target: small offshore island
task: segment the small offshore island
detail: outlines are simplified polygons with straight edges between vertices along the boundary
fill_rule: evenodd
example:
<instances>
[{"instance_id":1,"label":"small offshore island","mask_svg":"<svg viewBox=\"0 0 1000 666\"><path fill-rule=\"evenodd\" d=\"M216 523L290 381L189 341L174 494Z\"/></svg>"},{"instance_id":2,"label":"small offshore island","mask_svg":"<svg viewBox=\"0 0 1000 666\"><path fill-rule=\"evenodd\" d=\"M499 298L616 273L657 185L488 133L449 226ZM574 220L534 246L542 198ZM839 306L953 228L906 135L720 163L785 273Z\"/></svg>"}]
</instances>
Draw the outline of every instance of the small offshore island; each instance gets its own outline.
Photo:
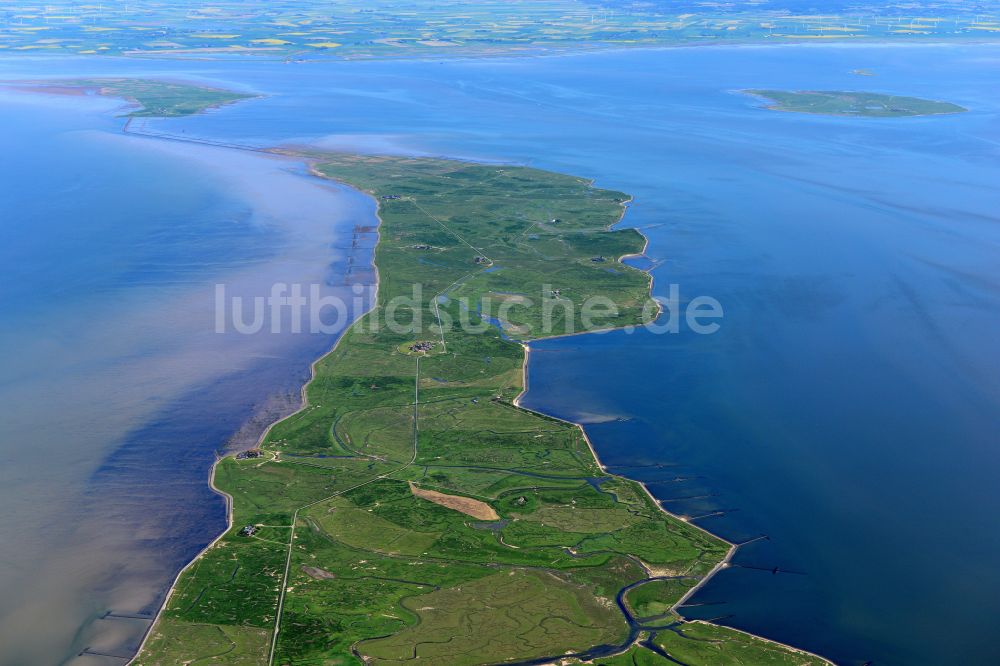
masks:
<instances>
[{"instance_id":1,"label":"small offshore island","mask_svg":"<svg viewBox=\"0 0 1000 666\"><path fill-rule=\"evenodd\" d=\"M248 94L205 86L145 79L122 78L82 79L34 81L2 84L12 87L33 92L74 95L93 94L124 99L135 107L123 116L131 118L152 117L160 118L180 117L198 114L208 110L256 97Z\"/></svg>"},{"instance_id":2,"label":"small offshore island","mask_svg":"<svg viewBox=\"0 0 1000 666\"><path fill-rule=\"evenodd\" d=\"M883 118L940 115L961 113L969 110L953 103L905 96L900 96L876 93L847 91L790 91L755 89L740 91L772 102L764 108L769 110L827 115L869 117Z\"/></svg>"},{"instance_id":3,"label":"small offshore island","mask_svg":"<svg viewBox=\"0 0 1000 666\"><path fill-rule=\"evenodd\" d=\"M641 484L604 470L581 427L518 406L525 384L526 344L541 327L543 303L520 298L551 286L557 312L578 312L584 299L600 294L619 305L596 323L604 329L641 324L652 318L649 274L622 263L621 258L644 251L645 238L634 229L613 230L630 196L598 188L581 178L524 167L485 165L449 160L276 150L272 153L309 162L315 175L349 184L377 199L381 224L374 259L379 275L377 303L346 331L334 349L314 364L301 409L267 429L258 448L225 457L212 468L211 485L229 500L229 528L179 574L134 661L136 665L215 664L393 664L413 661L454 666L501 663L726 666L819 666L831 663L821 657L723 626L681 618L677 609L695 588L729 561L735 546L663 510ZM58 83L125 95L140 105L134 115L185 115L247 97L196 86L115 79ZM422 339L390 330L386 304L420 284L426 297L392 318L425 321ZM472 333L458 323L489 311L488 303L516 303L503 318ZM574 324L564 315L545 336L569 333Z\"/></svg>"}]
</instances>

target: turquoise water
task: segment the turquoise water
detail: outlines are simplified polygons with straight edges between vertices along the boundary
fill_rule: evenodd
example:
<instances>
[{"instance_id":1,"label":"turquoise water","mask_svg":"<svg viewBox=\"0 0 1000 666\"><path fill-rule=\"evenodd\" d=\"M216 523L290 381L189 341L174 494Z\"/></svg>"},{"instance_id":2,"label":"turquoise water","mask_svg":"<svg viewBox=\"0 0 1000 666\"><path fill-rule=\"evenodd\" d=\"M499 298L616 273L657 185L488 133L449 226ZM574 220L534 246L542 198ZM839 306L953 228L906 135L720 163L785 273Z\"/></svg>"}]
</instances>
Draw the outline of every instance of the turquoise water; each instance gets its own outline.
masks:
<instances>
[{"instance_id":1,"label":"turquoise water","mask_svg":"<svg viewBox=\"0 0 1000 666\"><path fill-rule=\"evenodd\" d=\"M313 143L343 149L449 155L529 164L574 173L636 196L625 221L647 233L658 294L678 283L683 298L710 294L726 308L721 331L713 336L615 333L539 343L533 347L528 405L585 422L601 457L616 469L646 481L666 506L737 542L768 535L741 549L735 563L700 593L688 615L712 618L817 651L847 664L993 664L992 624L1000 609L1000 541L995 526L1000 494L994 482L1000 461L1000 352L993 339L1000 323L1000 218L999 50L991 46L866 47L695 48L518 60L284 64L247 62L185 64L104 60L73 61L73 74L156 73L186 67L192 75L243 86L269 96L196 119L147 122L147 128L249 143ZM766 112L735 91L742 88L861 89L943 99L970 107L966 115L892 120L835 118ZM190 391L161 406L158 416L197 414L197 423L228 414L212 434L184 445L201 452L185 472L188 485L170 500L186 511L203 503L198 491L213 450L246 414L246 404L206 409ZM223 242L232 257L206 244L209 267L191 283L211 283L210 273L243 263L266 264L275 244L266 231L248 229ZM236 220L247 207L230 182L204 192L202 178L187 178L171 189L186 192L173 211L212 210ZM228 396L265 376L292 385L297 373L254 374L247 365L207 384ZM185 554L213 532L193 513L194 530L162 533L158 542ZM129 480L135 468L115 465L115 451L143 451L145 437L105 448L103 478ZM169 581L180 558L151 559L142 580ZM10 61L22 72L66 74L64 61ZM269 352L304 356L309 346L284 338ZM172 451L174 432L163 428L155 446ZM133 433L156 421L151 412L134 418ZM149 168L165 169L179 155L163 154ZM181 349L199 336L186 333L168 344ZM95 586L80 584L79 597L92 600ZM217 156L206 161L212 174L221 171ZM151 548L132 541L133 554ZM851 75L864 67L875 77Z\"/></svg>"}]
</instances>

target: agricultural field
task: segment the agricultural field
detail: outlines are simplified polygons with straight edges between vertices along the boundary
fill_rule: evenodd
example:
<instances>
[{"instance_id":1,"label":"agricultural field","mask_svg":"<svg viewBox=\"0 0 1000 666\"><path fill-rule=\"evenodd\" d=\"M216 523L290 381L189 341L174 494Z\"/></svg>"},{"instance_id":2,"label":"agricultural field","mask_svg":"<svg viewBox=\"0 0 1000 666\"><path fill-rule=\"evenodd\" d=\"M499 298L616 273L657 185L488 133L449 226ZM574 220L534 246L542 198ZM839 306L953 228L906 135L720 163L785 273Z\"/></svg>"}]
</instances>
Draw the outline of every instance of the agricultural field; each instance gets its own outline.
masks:
<instances>
[{"instance_id":1,"label":"agricultural field","mask_svg":"<svg viewBox=\"0 0 1000 666\"><path fill-rule=\"evenodd\" d=\"M312 162L314 173L351 184L378 199L382 223L375 258L381 279L376 304L316 366L304 409L273 426L264 440L260 457L219 461L213 483L233 498L233 527L182 574L136 663L144 666L193 663L276 664L393 664L407 662L456 665L622 653L659 664L675 644L631 647L643 630L636 617L655 616L656 626L690 627L671 611L675 602L724 558L730 545L662 511L640 485L602 470L579 426L519 408L526 340L580 330L576 312L590 295L601 295L618 305L590 324L596 327L639 325L657 313L649 298L649 275L620 262L619 256L642 251L644 240L634 229L614 230L629 196L596 188L583 179L528 168L472 164L445 160L293 153ZM743 635L713 634L711 648L679 646L693 665L733 650L732 663L781 663L745 648ZM774 654L786 654L784 648L753 638ZM558 316L545 316L545 308L560 304Z\"/></svg>"},{"instance_id":2,"label":"agricultural field","mask_svg":"<svg viewBox=\"0 0 1000 666\"><path fill-rule=\"evenodd\" d=\"M903 96L864 92L836 91L790 91L768 90L747 90L743 92L765 99L768 103L767 109L777 111L794 112L827 115L885 118L935 115L961 113L968 110L963 107L947 102Z\"/></svg>"},{"instance_id":3,"label":"agricultural field","mask_svg":"<svg viewBox=\"0 0 1000 666\"><path fill-rule=\"evenodd\" d=\"M357 0L317 4L302 0L225 0L209 4L169 3L139 0L123 3L80 3L73 0L54 0L43 4L0 1L0 51L97 55L162 56L192 58L228 58L252 55L294 61L319 57L366 58L534 53L558 50L722 42L866 40L990 39L1000 32L1000 19L993 4L943 0L928 6L842 3L819 15L808 2L769 3L767 8L739 4L671 2L623 3L576 0L488 0L471 4L460 0L391 0L374 4Z\"/></svg>"}]
</instances>

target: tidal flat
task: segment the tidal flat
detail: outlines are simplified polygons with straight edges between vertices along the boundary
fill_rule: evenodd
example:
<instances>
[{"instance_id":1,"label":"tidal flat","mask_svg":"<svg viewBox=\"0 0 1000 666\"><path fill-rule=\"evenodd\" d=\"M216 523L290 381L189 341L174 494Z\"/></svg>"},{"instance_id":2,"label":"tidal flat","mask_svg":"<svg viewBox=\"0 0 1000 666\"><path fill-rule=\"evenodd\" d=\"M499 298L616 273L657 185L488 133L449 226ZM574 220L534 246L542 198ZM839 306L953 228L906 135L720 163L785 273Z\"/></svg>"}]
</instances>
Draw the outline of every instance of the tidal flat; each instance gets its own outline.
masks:
<instances>
[{"instance_id":1,"label":"tidal flat","mask_svg":"<svg viewBox=\"0 0 1000 666\"><path fill-rule=\"evenodd\" d=\"M12 134L3 168L4 242L4 350L19 350L5 361L2 380L4 465L1 471L4 501L0 617L0 664L58 663L88 648L116 655L134 648L156 610L171 576L224 526L224 503L205 486L207 468L245 421L267 419L294 408L309 363L330 345L325 335L219 335L214 332L214 283L225 283L231 295L251 295L279 280L319 284L328 295L349 290L343 280L349 254L366 263L370 247L354 250L335 241L372 215L371 202L353 191L311 179L302 166L284 159L121 136L112 114L121 101L14 94L1 98L0 112Z\"/></svg>"}]
</instances>

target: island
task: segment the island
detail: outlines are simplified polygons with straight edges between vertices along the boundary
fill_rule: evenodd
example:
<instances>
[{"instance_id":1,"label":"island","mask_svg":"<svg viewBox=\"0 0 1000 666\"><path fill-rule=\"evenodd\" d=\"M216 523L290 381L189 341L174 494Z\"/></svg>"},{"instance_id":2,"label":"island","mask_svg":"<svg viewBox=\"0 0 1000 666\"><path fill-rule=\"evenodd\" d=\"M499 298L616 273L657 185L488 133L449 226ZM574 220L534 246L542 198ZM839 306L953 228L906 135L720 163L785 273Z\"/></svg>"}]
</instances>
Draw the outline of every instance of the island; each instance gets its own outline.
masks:
<instances>
[{"instance_id":1,"label":"island","mask_svg":"<svg viewBox=\"0 0 1000 666\"><path fill-rule=\"evenodd\" d=\"M129 118L150 117L162 118L188 116L256 97L256 95L190 83L178 83L149 79L121 78L94 78L87 79L53 80L18 82L9 86L24 90L57 94L95 94L123 99L130 103L134 108L124 115Z\"/></svg>"},{"instance_id":2,"label":"island","mask_svg":"<svg viewBox=\"0 0 1000 666\"><path fill-rule=\"evenodd\" d=\"M389 665L410 662L464 666L498 663L726 666L830 666L819 656L724 626L683 619L678 610L708 578L728 565L736 546L663 509L643 484L605 470L581 426L521 407L530 340L589 331L640 326L658 316L649 274L623 261L644 251L646 239L635 229L615 229L631 197L621 192L597 188L587 179L520 166L490 165L444 159L342 154L298 149L272 149L270 153L307 163L316 177L340 181L368 194L378 203L377 296L370 310L348 328L331 351L315 362L298 411L268 427L257 446L221 457L211 469L209 484L226 499L228 527L178 574L135 656L135 666L319 664ZM59 85L122 95L141 106L131 115L188 116L247 96L193 85L122 79L62 81ZM579 317L594 296L616 306L593 309L585 327Z\"/></svg>"},{"instance_id":3,"label":"island","mask_svg":"<svg viewBox=\"0 0 1000 666\"><path fill-rule=\"evenodd\" d=\"M845 91L792 91L750 89L740 91L769 101L768 110L828 115L871 117L881 118L940 115L967 112L966 108L947 102L910 97L867 92Z\"/></svg>"},{"instance_id":4,"label":"island","mask_svg":"<svg viewBox=\"0 0 1000 666\"><path fill-rule=\"evenodd\" d=\"M231 498L231 527L180 575L134 664L145 666L188 663L265 664L394 664L414 661L455 666L508 662L637 664L672 663L682 654L688 664L827 664L818 657L720 626L682 620L676 608L701 581L727 563L734 546L663 510L641 484L608 472L600 465L581 426L521 408L528 339L574 331L572 316L589 296L604 295L619 305L594 324L598 327L636 326L657 314L649 299L650 276L617 259L643 250L645 239L634 229L614 230L629 196L595 187L585 179L528 168L433 159L278 151L310 162L314 174L350 184L378 200L381 225L375 260L379 277L377 302L314 367L301 410L269 428L255 457L226 456L213 468L212 485ZM424 323L418 332L393 330L391 318ZM561 312L543 329L546 306ZM401 307L417 285L424 298Z\"/></svg>"}]
</instances>

